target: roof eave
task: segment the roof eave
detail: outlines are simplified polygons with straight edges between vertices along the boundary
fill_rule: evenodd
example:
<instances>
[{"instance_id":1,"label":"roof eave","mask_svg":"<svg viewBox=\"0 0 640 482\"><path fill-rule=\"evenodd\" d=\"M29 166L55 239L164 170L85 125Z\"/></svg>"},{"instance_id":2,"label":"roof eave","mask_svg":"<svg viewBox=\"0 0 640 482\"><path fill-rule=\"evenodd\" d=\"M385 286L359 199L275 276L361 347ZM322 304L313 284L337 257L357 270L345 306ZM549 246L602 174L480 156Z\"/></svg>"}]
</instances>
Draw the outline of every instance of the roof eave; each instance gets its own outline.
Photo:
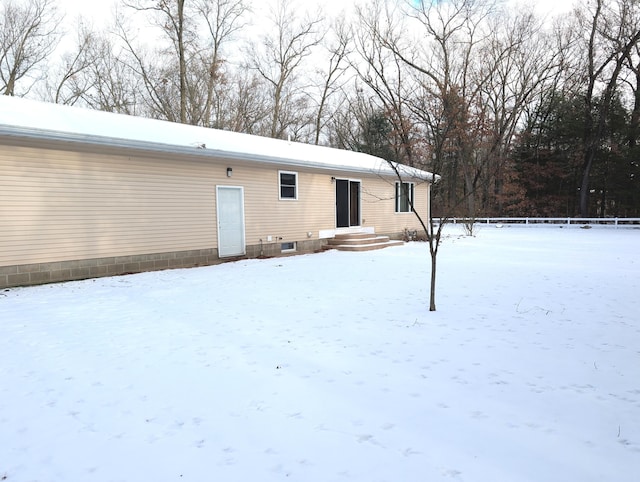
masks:
<instances>
[{"instance_id":1,"label":"roof eave","mask_svg":"<svg viewBox=\"0 0 640 482\"><path fill-rule=\"evenodd\" d=\"M56 142L62 142L83 145L128 149L139 151L183 155L205 159L221 158L246 162L260 162L277 166L318 169L333 171L380 175L395 177L395 171L390 167L383 170L380 166L368 168L362 167L330 164L313 161L261 154L247 153L209 148L196 145L192 146L182 146L157 142L141 141L103 136L95 136L40 129L19 127L0 124L0 136ZM423 181L430 182L437 182L441 176L421 171L429 175Z\"/></svg>"}]
</instances>

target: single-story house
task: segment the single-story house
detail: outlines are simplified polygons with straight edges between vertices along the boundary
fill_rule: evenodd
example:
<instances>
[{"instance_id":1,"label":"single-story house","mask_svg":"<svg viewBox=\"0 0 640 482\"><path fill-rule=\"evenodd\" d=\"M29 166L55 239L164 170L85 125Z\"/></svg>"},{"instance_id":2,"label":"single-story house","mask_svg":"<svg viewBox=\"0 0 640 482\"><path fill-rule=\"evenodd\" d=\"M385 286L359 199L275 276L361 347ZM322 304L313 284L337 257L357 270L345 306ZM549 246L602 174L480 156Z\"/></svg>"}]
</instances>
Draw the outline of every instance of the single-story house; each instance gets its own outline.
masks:
<instances>
[{"instance_id":1,"label":"single-story house","mask_svg":"<svg viewBox=\"0 0 640 482\"><path fill-rule=\"evenodd\" d=\"M398 239L405 230L422 230L408 203L408 197L423 217L428 216L430 184L439 178L431 173L401 166L402 183L385 160L361 153L181 124L15 98L0 95L0 288L179 267L215 264L226 259L316 251L323 248L336 234L355 232L377 233Z\"/></svg>"}]
</instances>

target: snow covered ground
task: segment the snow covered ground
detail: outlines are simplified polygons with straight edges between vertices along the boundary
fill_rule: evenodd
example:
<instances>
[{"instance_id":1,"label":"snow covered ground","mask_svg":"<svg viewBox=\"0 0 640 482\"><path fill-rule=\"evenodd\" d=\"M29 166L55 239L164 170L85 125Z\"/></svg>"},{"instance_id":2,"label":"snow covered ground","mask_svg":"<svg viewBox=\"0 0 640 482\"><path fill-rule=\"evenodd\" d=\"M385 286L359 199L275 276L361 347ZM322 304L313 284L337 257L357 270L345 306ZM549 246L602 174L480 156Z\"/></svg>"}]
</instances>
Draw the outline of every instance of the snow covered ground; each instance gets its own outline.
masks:
<instances>
[{"instance_id":1,"label":"snow covered ground","mask_svg":"<svg viewBox=\"0 0 640 482\"><path fill-rule=\"evenodd\" d=\"M485 227L473 237L462 237L452 228L439 253L438 312L428 313L428 250L423 242L364 253L330 252L284 258L244 261L203 268L159 272L0 291L0 479L10 482L44 481L348 481L584 482L597 481L636 482L640 473L640 229Z\"/></svg>"}]
</instances>

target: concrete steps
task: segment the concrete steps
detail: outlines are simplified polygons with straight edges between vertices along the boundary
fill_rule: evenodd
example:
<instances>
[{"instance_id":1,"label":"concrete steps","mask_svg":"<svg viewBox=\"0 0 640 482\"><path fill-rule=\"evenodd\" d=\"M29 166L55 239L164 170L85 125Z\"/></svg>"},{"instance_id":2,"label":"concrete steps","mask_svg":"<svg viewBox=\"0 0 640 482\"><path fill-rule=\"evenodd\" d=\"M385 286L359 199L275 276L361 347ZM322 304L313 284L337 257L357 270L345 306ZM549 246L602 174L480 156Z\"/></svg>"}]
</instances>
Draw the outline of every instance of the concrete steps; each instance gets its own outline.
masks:
<instances>
[{"instance_id":1,"label":"concrete steps","mask_svg":"<svg viewBox=\"0 0 640 482\"><path fill-rule=\"evenodd\" d=\"M365 251L381 249L392 246L398 246L404 244L403 241L390 240L388 236L380 236L370 233L347 233L334 235L334 238L328 240L328 244L323 249L335 249L343 251Z\"/></svg>"}]
</instances>

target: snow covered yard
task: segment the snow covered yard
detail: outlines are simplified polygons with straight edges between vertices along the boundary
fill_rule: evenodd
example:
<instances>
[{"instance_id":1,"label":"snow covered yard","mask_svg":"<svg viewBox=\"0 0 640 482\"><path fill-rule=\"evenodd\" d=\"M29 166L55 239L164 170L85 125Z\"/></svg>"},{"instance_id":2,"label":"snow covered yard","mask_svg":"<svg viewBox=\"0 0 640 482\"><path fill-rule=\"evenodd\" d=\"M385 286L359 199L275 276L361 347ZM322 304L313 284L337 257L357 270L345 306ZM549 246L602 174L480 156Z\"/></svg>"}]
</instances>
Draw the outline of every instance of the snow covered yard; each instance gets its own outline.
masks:
<instances>
[{"instance_id":1,"label":"snow covered yard","mask_svg":"<svg viewBox=\"0 0 640 482\"><path fill-rule=\"evenodd\" d=\"M473 239L451 230L439 254L437 313L428 313L428 247L422 243L364 253L335 252L264 260L249 260L203 268L168 271L0 291L0 479L10 482L45 481L342 481L588 482L592 481L635 482L640 474L640 254L640 229L481 228Z\"/></svg>"}]
</instances>

